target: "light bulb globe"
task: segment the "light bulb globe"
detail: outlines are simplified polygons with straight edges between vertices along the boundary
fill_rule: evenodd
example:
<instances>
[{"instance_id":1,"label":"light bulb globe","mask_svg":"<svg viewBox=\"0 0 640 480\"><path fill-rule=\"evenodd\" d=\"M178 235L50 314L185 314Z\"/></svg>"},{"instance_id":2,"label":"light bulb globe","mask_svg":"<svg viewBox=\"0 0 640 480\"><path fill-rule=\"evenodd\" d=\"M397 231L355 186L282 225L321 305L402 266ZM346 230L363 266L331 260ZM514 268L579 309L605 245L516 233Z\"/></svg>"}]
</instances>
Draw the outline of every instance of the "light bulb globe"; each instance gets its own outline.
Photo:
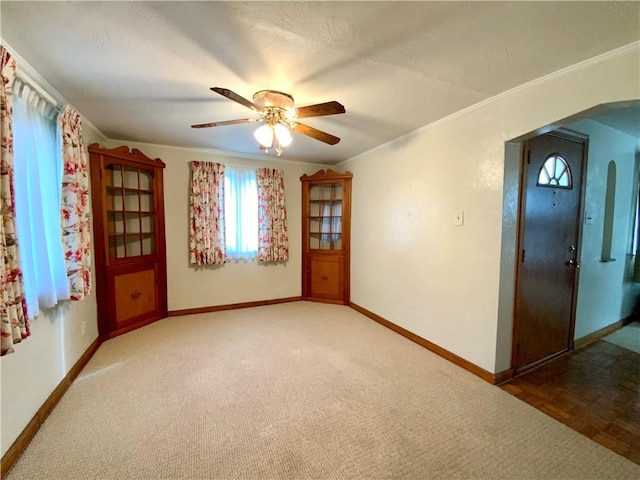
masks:
<instances>
[{"instance_id":1,"label":"light bulb globe","mask_svg":"<svg viewBox=\"0 0 640 480\"><path fill-rule=\"evenodd\" d=\"M291 131L284 125L279 123L274 126L274 132L280 146L282 147L286 147L290 145L292 141Z\"/></svg>"},{"instance_id":2,"label":"light bulb globe","mask_svg":"<svg viewBox=\"0 0 640 480\"><path fill-rule=\"evenodd\" d=\"M254 131L254 136L259 143L264 147L268 149L273 148L274 135L274 131L271 125L265 124Z\"/></svg>"}]
</instances>

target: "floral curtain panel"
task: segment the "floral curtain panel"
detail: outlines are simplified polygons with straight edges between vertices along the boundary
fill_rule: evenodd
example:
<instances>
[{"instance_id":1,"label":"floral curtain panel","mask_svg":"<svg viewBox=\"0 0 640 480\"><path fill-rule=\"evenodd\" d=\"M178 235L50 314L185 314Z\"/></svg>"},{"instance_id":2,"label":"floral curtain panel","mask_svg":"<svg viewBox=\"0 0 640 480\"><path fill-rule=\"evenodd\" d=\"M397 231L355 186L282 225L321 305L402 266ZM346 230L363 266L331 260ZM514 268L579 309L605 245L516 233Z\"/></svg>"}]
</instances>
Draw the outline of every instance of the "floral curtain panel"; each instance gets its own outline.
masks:
<instances>
[{"instance_id":1,"label":"floral curtain panel","mask_svg":"<svg viewBox=\"0 0 640 480\"><path fill-rule=\"evenodd\" d=\"M91 246L89 192L89 182L86 150L83 143L81 117L72 107L68 106L60 113L59 120L62 142L63 167L61 201L62 239L66 264L71 300L81 300L89 294L91 289Z\"/></svg>"},{"instance_id":2,"label":"floral curtain panel","mask_svg":"<svg viewBox=\"0 0 640 480\"><path fill-rule=\"evenodd\" d=\"M224 264L226 260L224 218L224 164L209 162L191 161L190 215L190 263L197 265L213 265Z\"/></svg>"},{"instance_id":3,"label":"floral curtain panel","mask_svg":"<svg viewBox=\"0 0 640 480\"><path fill-rule=\"evenodd\" d=\"M262 168L257 170L258 194L259 234L258 259L261 262L271 262L288 260L289 253L283 172L275 169Z\"/></svg>"},{"instance_id":4,"label":"floral curtain panel","mask_svg":"<svg viewBox=\"0 0 640 480\"><path fill-rule=\"evenodd\" d=\"M0 151L0 204L2 219L0 223L0 296L1 350L2 355L13 352L13 346L30 335L19 256L15 231L15 216L13 174L13 146L12 123L11 85L16 69L16 63L4 46L0 45L1 64L0 69L0 136L1 140Z\"/></svg>"}]
</instances>

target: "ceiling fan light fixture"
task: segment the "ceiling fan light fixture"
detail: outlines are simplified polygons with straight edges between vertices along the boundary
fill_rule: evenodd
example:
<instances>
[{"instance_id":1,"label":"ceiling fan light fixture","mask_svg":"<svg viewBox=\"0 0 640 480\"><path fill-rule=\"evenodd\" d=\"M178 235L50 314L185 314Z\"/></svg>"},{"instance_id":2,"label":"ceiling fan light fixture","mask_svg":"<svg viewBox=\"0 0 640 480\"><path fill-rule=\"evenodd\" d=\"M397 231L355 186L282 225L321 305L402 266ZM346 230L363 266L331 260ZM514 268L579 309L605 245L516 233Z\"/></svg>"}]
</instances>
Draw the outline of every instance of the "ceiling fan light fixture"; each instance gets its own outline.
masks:
<instances>
[{"instance_id":1,"label":"ceiling fan light fixture","mask_svg":"<svg viewBox=\"0 0 640 480\"><path fill-rule=\"evenodd\" d=\"M263 122L261 126L254 131L254 136L259 143L262 150L268 151L274 147L279 156L292 142L292 130L330 145L334 145L339 142L340 138L304 124L298 123L298 118L305 118L345 113L345 108L338 101L333 101L310 105L298 108L294 107L294 98L289 94L274 90L262 90L255 93L251 101L226 88L216 87L211 87L211 90L259 114L261 118L247 118L191 125L192 128L202 128L256 122Z\"/></svg>"},{"instance_id":2,"label":"ceiling fan light fixture","mask_svg":"<svg viewBox=\"0 0 640 480\"><path fill-rule=\"evenodd\" d=\"M289 109L293 108L294 100L292 96L286 93L274 90L263 90L256 92L253 96L253 102L257 105L263 108L268 107L274 107L282 109Z\"/></svg>"},{"instance_id":3,"label":"ceiling fan light fixture","mask_svg":"<svg viewBox=\"0 0 640 480\"><path fill-rule=\"evenodd\" d=\"M270 124L265 124L255 130L254 135L256 139L261 145L267 149L269 149L273 147L275 133L273 128Z\"/></svg>"}]
</instances>

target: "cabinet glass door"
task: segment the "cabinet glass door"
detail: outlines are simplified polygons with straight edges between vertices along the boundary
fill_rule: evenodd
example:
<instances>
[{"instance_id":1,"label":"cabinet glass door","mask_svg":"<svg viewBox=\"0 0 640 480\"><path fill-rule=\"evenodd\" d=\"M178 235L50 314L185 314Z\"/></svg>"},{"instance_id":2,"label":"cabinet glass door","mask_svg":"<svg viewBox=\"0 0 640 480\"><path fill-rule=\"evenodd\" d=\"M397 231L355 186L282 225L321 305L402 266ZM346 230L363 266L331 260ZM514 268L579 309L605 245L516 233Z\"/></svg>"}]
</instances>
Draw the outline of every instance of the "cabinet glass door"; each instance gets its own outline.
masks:
<instances>
[{"instance_id":1,"label":"cabinet glass door","mask_svg":"<svg viewBox=\"0 0 640 480\"><path fill-rule=\"evenodd\" d=\"M151 172L143 169L126 166L119 164L110 164L105 169L107 221L108 255L110 260L154 254L155 250L154 237L154 227L153 176Z\"/></svg>"},{"instance_id":2,"label":"cabinet glass door","mask_svg":"<svg viewBox=\"0 0 640 480\"><path fill-rule=\"evenodd\" d=\"M310 185L309 190L309 249L320 250L342 250L342 225L343 189L340 183L329 184L328 183Z\"/></svg>"}]
</instances>

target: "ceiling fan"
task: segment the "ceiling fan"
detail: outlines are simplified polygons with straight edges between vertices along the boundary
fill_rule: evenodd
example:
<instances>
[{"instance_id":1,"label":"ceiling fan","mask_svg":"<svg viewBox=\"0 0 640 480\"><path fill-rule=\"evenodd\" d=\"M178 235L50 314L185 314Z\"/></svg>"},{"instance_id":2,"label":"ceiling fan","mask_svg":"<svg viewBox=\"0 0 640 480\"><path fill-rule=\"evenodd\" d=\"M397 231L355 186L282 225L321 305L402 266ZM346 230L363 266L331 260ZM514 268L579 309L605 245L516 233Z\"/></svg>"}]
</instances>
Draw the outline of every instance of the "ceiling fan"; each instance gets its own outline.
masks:
<instances>
[{"instance_id":1,"label":"ceiling fan","mask_svg":"<svg viewBox=\"0 0 640 480\"><path fill-rule=\"evenodd\" d=\"M296 108L295 109L293 97L289 94L273 90L260 90L254 94L251 101L226 88L212 87L211 90L252 110L259 114L259 118L248 118L191 125L192 128L203 128L255 122L265 123L255 131L254 135L260 144L261 149L268 150L275 147L279 156L282 152L282 148L287 146L292 142L291 131L295 131L333 146L340 141L338 137L298 122L297 119L345 113L345 108L338 101L333 101Z\"/></svg>"}]
</instances>

